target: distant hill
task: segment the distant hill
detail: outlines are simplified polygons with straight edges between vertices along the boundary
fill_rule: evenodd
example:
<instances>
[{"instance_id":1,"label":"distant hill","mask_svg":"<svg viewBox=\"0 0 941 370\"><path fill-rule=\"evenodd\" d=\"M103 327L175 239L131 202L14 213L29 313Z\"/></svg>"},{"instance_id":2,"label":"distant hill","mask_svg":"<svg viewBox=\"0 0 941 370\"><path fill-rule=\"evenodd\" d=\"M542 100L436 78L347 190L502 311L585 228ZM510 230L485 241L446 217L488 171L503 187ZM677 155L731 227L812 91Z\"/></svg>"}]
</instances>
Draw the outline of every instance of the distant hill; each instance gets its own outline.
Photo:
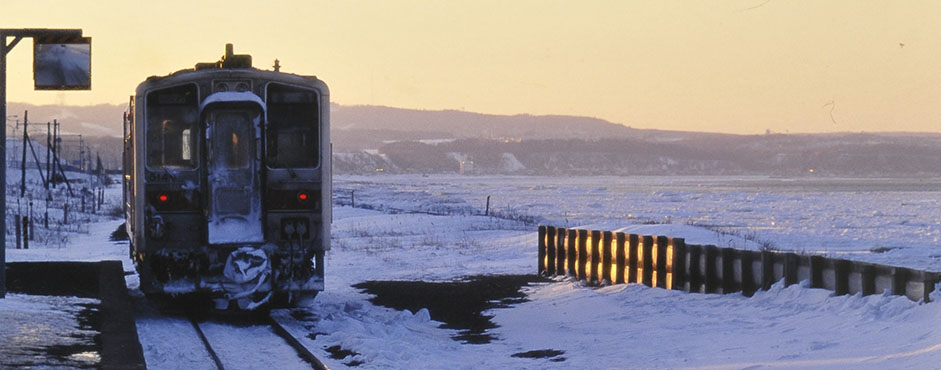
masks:
<instances>
[{"instance_id":1,"label":"distant hill","mask_svg":"<svg viewBox=\"0 0 941 370\"><path fill-rule=\"evenodd\" d=\"M650 174L807 176L941 176L941 134L923 133L856 133L740 135L636 129L595 118L569 116L496 115L449 110L431 111L372 106L345 106L333 104L331 108L332 134L335 156L334 168L339 173L412 173L461 172L470 174L615 175ZM10 102L7 112L21 116L28 108L30 121L39 126L58 118L65 134L84 134L93 153L101 153L103 161L111 168L120 164L121 117L125 108L121 105L73 106L36 106Z\"/></svg>"},{"instance_id":2,"label":"distant hill","mask_svg":"<svg viewBox=\"0 0 941 370\"><path fill-rule=\"evenodd\" d=\"M467 138L497 139L508 138L544 139L579 138L587 139L637 137L640 131L596 118L571 116L497 115L476 113L452 110L431 111L406 109L377 106L346 106L334 105L331 110L332 130L336 137L335 146L345 149L360 149L377 148L377 144L384 140L462 139Z\"/></svg>"},{"instance_id":3,"label":"distant hill","mask_svg":"<svg viewBox=\"0 0 941 370\"><path fill-rule=\"evenodd\" d=\"M28 111L28 119L31 124L45 126L46 122L57 120L60 124L60 131L67 134L80 134L90 136L110 136L120 138L123 132L122 123L123 114L127 105L111 104L104 104L89 106L34 105L30 104L12 102L7 104L7 114L19 116L13 120L24 121L24 111Z\"/></svg>"}]
</instances>

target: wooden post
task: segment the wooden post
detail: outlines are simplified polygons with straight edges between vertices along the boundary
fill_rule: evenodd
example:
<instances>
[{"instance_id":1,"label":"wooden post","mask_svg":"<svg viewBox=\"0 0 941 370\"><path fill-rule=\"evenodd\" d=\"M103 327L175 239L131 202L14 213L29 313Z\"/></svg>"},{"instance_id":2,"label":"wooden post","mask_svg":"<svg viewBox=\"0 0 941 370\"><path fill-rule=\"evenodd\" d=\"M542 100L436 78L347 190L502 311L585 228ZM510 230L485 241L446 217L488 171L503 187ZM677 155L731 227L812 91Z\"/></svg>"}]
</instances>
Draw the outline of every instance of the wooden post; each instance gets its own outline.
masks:
<instances>
[{"instance_id":1,"label":"wooden post","mask_svg":"<svg viewBox=\"0 0 941 370\"><path fill-rule=\"evenodd\" d=\"M873 266L869 264L860 264L859 267L861 278L861 292L863 296L875 294L875 270Z\"/></svg>"},{"instance_id":2,"label":"wooden post","mask_svg":"<svg viewBox=\"0 0 941 370\"><path fill-rule=\"evenodd\" d=\"M566 256L567 254L566 263L566 274L570 276L576 276L576 264L577 250L578 230L573 229L569 229L567 234L566 247Z\"/></svg>"},{"instance_id":3,"label":"wooden post","mask_svg":"<svg viewBox=\"0 0 941 370\"><path fill-rule=\"evenodd\" d=\"M654 270L657 277L656 282L656 287L667 288L667 278L668 268L667 264L668 256L669 238L665 236L657 236L655 240L655 247L657 250Z\"/></svg>"},{"instance_id":4,"label":"wooden post","mask_svg":"<svg viewBox=\"0 0 941 370\"><path fill-rule=\"evenodd\" d=\"M774 282L774 253L764 249L761 253L761 289L766 291L770 289Z\"/></svg>"},{"instance_id":5,"label":"wooden post","mask_svg":"<svg viewBox=\"0 0 941 370\"><path fill-rule=\"evenodd\" d=\"M792 253L787 253L783 255L785 259L784 270L784 274L785 286L789 286L798 283L798 270L799 258L796 254Z\"/></svg>"},{"instance_id":6,"label":"wooden post","mask_svg":"<svg viewBox=\"0 0 941 370\"><path fill-rule=\"evenodd\" d=\"M617 247L612 245L613 235L609 230L602 233L601 246L602 244L601 253L601 262L602 266L601 275L599 279L599 283L604 283L606 280L609 284L614 282L617 278L612 277L613 257L613 248Z\"/></svg>"},{"instance_id":7,"label":"wooden post","mask_svg":"<svg viewBox=\"0 0 941 370\"><path fill-rule=\"evenodd\" d=\"M896 267L892 269L892 293L896 295L906 295L906 287L909 274L909 270L905 268Z\"/></svg>"},{"instance_id":8,"label":"wooden post","mask_svg":"<svg viewBox=\"0 0 941 370\"><path fill-rule=\"evenodd\" d=\"M588 262L588 251L587 244L588 230L578 230L577 237L577 261L576 278L579 280L583 280L587 278L587 272L586 270Z\"/></svg>"},{"instance_id":9,"label":"wooden post","mask_svg":"<svg viewBox=\"0 0 941 370\"><path fill-rule=\"evenodd\" d=\"M627 249L628 255L628 272L627 283L639 283L638 270L639 266L638 263L640 254L638 253L639 245L639 236L636 234L629 234L628 239L628 245Z\"/></svg>"},{"instance_id":10,"label":"wooden post","mask_svg":"<svg viewBox=\"0 0 941 370\"><path fill-rule=\"evenodd\" d=\"M590 250L588 254L589 260L589 268L587 271L587 278L590 283L601 283L603 279L599 266L601 262L601 253L600 246L601 232L598 230L590 230L590 244L589 246Z\"/></svg>"},{"instance_id":11,"label":"wooden post","mask_svg":"<svg viewBox=\"0 0 941 370\"><path fill-rule=\"evenodd\" d=\"M563 228L558 228L556 232L556 266L555 275L565 275L567 251L565 248L567 234L567 230Z\"/></svg>"},{"instance_id":12,"label":"wooden post","mask_svg":"<svg viewBox=\"0 0 941 370\"><path fill-rule=\"evenodd\" d=\"M756 286L759 285L755 280L754 276L753 267L754 253L750 251L741 251L740 255L741 257L741 282L740 287L743 295L749 297L753 295L757 289Z\"/></svg>"},{"instance_id":13,"label":"wooden post","mask_svg":"<svg viewBox=\"0 0 941 370\"><path fill-rule=\"evenodd\" d=\"M546 265L547 251L546 253L547 246L546 237L547 235L546 226L538 226L538 269L537 274L542 275L546 273Z\"/></svg>"},{"instance_id":14,"label":"wooden post","mask_svg":"<svg viewBox=\"0 0 941 370\"><path fill-rule=\"evenodd\" d=\"M629 267L626 260L628 255L625 250L626 246L625 234L620 232L615 235L617 252L615 259L616 261L615 284L622 284L626 282L625 270Z\"/></svg>"},{"instance_id":15,"label":"wooden post","mask_svg":"<svg viewBox=\"0 0 941 370\"><path fill-rule=\"evenodd\" d=\"M672 262L668 268L673 280L670 283L671 288L675 290L686 290L687 276L686 259L687 255L685 241L683 238L670 238L672 256L671 257Z\"/></svg>"},{"instance_id":16,"label":"wooden post","mask_svg":"<svg viewBox=\"0 0 941 370\"><path fill-rule=\"evenodd\" d=\"M716 259L718 252L718 248L713 245L708 245L704 247L705 262L704 277L704 293L714 293L717 291L719 278L716 269Z\"/></svg>"},{"instance_id":17,"label":"wooden post","mask_svg":"<svg viewBox=\"0 0 941 370\"><path fill-rule=\"evenodd\" d=\"M703 286L704 276L701 267L702 246L696 245L690 245L686 247L689 258L689 272L687 278L689 282L689 292L703 292L702 288Z\"/></svg>"},{"instance_id":18,"label":"wooden post","mask_svg":"<svg viewBox=\"0 0 941 370\"><path fill-rule=\"evenodd\" d=\"M23 216L22 220L23 228L23 249L29 249L29 242L33 237L31 230L29 216Z\"/></svg>"},{"instance_id":19,"label":"wooden post","mask_svg":"<svg viewBox=\"0 0 941 370\"><path fill-rule=\"evenodd\" d=\"M546 227L546 260L545 273L549 276L554 276L556 273L556 266L557 262L556 253L557 248L556 245L558 239L557 236L557 228L553 227Z\"/></svg>"},{"instance_id":20,"label":"wooden post","mask_svg":"<svg viewBox=\"0 0 941 370\"><path fill-rule=\"evenodd\" d=\"M652 286L653 272L653 255L654 241L653 237L644 235L646 236L642 236L642 250L640 254L641 258L642 272L641 277L643 285Z\"/></svg>"},{"instance_id":21,"label":"wooden post","mask_svg":"<svg viewBox=\"0 0 941 370\"><path fill-rule=\"evenodd\" d=\"M923 293L924 291L923 301L926 303L931 302L930 294L935 291L936 287L937 275L932 273L924 272L925 277L923 281L924 282Z\"/></svg>"},{"instance_id":22,"label":"wooden post","mask_svg":"<svg viewBox=\"0 0 941 370\"><path fill-rule=\"evenodd\" d=\"M16 249L20 249L22 244L21 245L22 240L21 231L22 227L21 220L21 216L17 214L17 215L14 216L15 232L15 247Z\"/></svg>"},{"instance_id":23,"label":"wooden post","mask_svg":"<svg viewBox=\"0 0 941 370\"><path fill-rule=\"evenodd\" d=\"M813 288L824 288L825 284L823 278L823 271L828 261L822 256L810 256L810 271L811 269L810 286Z\"/></svg>"},{"instance_id":24,"label":"wooden post","mask_svg":"<svg viewBox=\"0 0 941 370\"><path fill-rule=\"evenodd\" d=\"M849 261L843 260L833 260L833 264L835 273L835 296L844 295L849 293L849 278L850 266Z\"/></svg>"},{"instance_id":25,"label":"wooden post","mask_svg":"<svg viewBox=\"0 0 941 370\"><path fill-rule=\"evenodd\" d=\"M731 248L723 248L720 250L721 260L721 277L722 293L726 294L738 291L737 284L735 280L734 262L737 251Z\"/></svg>"}]
</instances>

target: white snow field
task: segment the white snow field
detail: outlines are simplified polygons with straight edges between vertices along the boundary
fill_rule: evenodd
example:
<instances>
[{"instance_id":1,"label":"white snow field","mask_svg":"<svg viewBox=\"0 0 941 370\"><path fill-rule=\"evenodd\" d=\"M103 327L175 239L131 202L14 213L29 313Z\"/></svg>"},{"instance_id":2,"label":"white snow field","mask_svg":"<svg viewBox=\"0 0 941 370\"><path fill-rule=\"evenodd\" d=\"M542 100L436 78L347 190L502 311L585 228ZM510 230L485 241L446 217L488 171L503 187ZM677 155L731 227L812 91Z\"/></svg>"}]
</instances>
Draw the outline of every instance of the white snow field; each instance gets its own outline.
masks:
<instances>
[{"instance_id":1,"label":"white snow field","mask_svg":"<svg viewBox=\"0 0 941 370\"><path fill-rule=\"evenodd\" d=\"M871 180L811 178L796 179L667 177L627 178L472 177L431 175L413 176L337 177L332 249L326 259L327 289L305 308L275 312L281 321L331 368L387 369L392 368L462 369L755 368L935 368L941 361L941 303L919 303L897 295L839 296L801 284L785 288L779 284L752 297L688 293L630 284L594 288L563 278L525 288L529 301L489 311L498 327L490 330L495 340L485 344L466 344L452 339L458 330L440 329L427 310L403 311L372 305L369 295L351 286L367 280L409 280L446 281L479 274L536 274L536 224L545 224L688 238L686 242L752 249L764 246L936 271L941 270L941 185L938 179ZM89 227L86 234L70 235L68 246L35 246L29 251L6 249L9 261L118 259L124 261L126 271L132 271L125 242L107 242L107 237L122 221L110 219ZM192 328L171 320L152 319L137 322L149 369L189 368L204 361L206 356L189 342L174 339L174 332ZM13 310L26 306L18 295L0 302L0 309ZM264 352L245 348L250 364L267 363ZM332 359L326 349L337 346L354 353L343 359ZM545 357L525 358L512 355L551 349ZM483 216L488 194L495 217ZM109 196L120 198L119 185L109 188ZM136 275L127 275L129 287L137 289ZM355 193L356 208L351 208L349 193Z\"/></svg>"}]
</instances>

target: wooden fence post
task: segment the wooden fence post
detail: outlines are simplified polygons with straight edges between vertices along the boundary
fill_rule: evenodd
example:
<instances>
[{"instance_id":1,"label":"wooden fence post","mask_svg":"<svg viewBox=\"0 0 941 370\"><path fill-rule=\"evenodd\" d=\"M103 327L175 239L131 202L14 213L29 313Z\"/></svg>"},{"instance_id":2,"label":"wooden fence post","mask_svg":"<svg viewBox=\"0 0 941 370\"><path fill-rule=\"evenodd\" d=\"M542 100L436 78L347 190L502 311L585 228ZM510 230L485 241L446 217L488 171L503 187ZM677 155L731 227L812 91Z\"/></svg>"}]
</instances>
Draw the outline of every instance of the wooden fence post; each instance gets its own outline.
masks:
<instances>
[{"instance_id":1,"label":"wooden fence post","mask_svg":"<svg viewBox=\"0 0 941 370\"><path fill-rule=\"evenodd\" d=\"M849 276L850 268L849 261L843 260L833 260L833 265L835 273L835 296L844 295L849 293Z\"/></svg>"},{"instance_id":2,"label":"wooden fence post","mask_svg":"<svg viewBox=\"0 0 941 370\"><path fill-rule=\"evenodd\" d=\"M586 280L588 275L586 270L588 263L588 250L587 246L588 230L578 230L577 237L577 259L576 278L579 280Z\"/></svg>"},{"instance_id":3,"label":"wooden fence post","mask_svg":"<svg viewBox=\"0 0 941 370\"><path fill-rule=\"evenodd\" d=\"M906 288L909 273L908 269L897 267L892 268L892 293L898 295L907 295Z\"/></svg>"},{"instance_id":4,"label":"wooden fence post","mask_svg":"<svg viewBox=\"0 0 941 370\"><path fill-rule=\"evenodd\" d=\"M628 283L639 283L640 279L638 275L638 268L642 267L642 265L638 265L638 262L642 253L637 253L640 246L639 239L639 235L635 234L630 234L628 237L629 246L628 244Z\"/></svg>"},{"instance_id":5,"label":"wooden fence post","mask_svg":"<svg viewBox=\"0 0 941 370\"><path fill-rule=\"evenodd\" d=\"M576 264L577 250L578 230L572 229L568 229L566 244L566 274L570 276L576 276Z\"/></svg>"},{"instance_id":6,"label":"wooden fence post","mask_svg":"<svg viewBox=\"0 0 941 370\"><path fill-rule=\"evenodd\" d=\"M824 288L825 284L823 278L823 270L827 264L827 260L822 256L810 256L810 286L813 288Z\"/></svg>"},{"instance_id":7,"label":"wooden fence post","mask_svg":"<svg viewBox=\"0 0 941 370\"><path fill-rule=\"evenodd\" d=\"M795 285L798 281L798 270L799 258L796 254L792 253L787 253L783 255L785 260L784 267L784 274L785 286Z\"/></svg>"},{"instance_id":8,"label":"wooden fence post","mask_svg":"<svg viewBox=\"0 0 941 370\"><path fill-rule=\"evenodd\" d=\"M567 234L567 230L563 228L559 228L556 232L556 271L555 269L556 275L565 275L566 261L566 255L567 257L565 246L566 238Z\"/></svg>"},{"instance_id":9,"label":"wooden fence post","mask_svg":"<svg viewBox=\"0 0 941 370\"><path fill-rule=\"evenodd\" d=\"M743 295L750 297L755 293L757 284L756 284L754 276L753 267L754 253L750 251L740 251L741 261L741 282L740 287Z\"/></svg>"},{"instance_id":10,"label":"wooden fence post","mask_svg":"<svg viewBox=\"0 0 941 370\"><path fill-rule=\"evenodd\" d=\"M863 296L871 295L875 293L875 269L873 265L867 264L859 264L859 269L861 280L861 292Z\"/></svg>"},{"instance_id":11,"label":"wooden fence post","mask_svg":"<svg viewBox=\"0 0 941 370\"><path fill-rule=\"evenodd\" d=\"M764 249L761 253L761 289L766 291L770 289L770 288L774 282L774 254L770 251Z\"/></svg>"},{"instance_id":12,"label":"wooden fence post","mask_svg":"<svg viewBox=\"0 0 941 370\"><path fill-rule=\"evenodd\" d=\"M704 293L714 293L717 291L718 279L718 275L716 269L716 259L718 252L718 248L713 245L708 245L704 247L705 262L704 277Z\"/></svg>"},{"instance_id":13,"label":"wooden fence post","mask_svg":"<svg viewBox=\"0 0 941 370\"><path fill-rule=\"evenodd\" d=\"M738 291L735 279L734 262L737 251L731 248L723 248L720 250L721 258L721 264L722 272L721 270L722 293L727 294Z\"/></svg>"},{"instance_id":14,"label":"wooden fence post","mask_svg":"<svg viewBox=\"0 0 941 370\"><path fill-rule=\"evenodd\" d=\"M667 255L670 244L670 239L664 236L654 236L654 246L657 252L654 261L654 266L653 270L657 277L656 282L657 288L667 288L667 263L668 257Z\"/></svg>"},{"instance_id":15,"label":"wooden fence post","mask_svg":"<svg viewBox=\"0 0 941 370\"><path fill-rule=\"evenodd\" d=\"M626 246L625 234L620 232L615 234L617 252L616 259L616 263L615 284L621 284L625 283L625 271L628 267L626 259L628 255L625 250Z\"/></svg>"},{"instance_id":16,"label":"wooden fence post","mask_svg":"<svg viewBox=\"0 0 941 370\"><path fill-rule=\"evenodd\" d=\"M601 260L600 241L601 243L601 233L598 229L589 231L590 237L589 236L590 241L588 257L589 257L589 268L587 271L587 279L589 283L596 283L600 284L602 281L602 276L599 267Z\"/></svg>"},{"instance_id":17,"label":"wooden fence post","mask_svg":"<svg viewBox=\"0 0 941 370\"><path fill-rule=\"evenodd\" d=\"M538 269L537 274L542 275L547 272L546 266L547 250L547 244L546 240L547 234L547 226L538 226Z\"/></svg>"},{"instance_id":18,"label":"wooden fence post","mask_svg":"<svg viewBox=\"0 0 941 370\"><path fill-rule=\"evenodd\" d=\"M644 285L648 286L652 286L653 274L653 252L654 242L653 237L644 235L642 238L642 250L641 254L642 270L641 278Z\"/></svg>"},{"instance_id":19,"label":"wooden fence post","mask_svg":"<svg viewBox=\"0 0 941 370\"><path fill-rule=\"evenodd\" d=\"M686 272L686 258L687 256L685 242L684 238L670 238L671 253L668 265L668 271L671 277L669 284L670 288L674 290L686 290L687 277Z\"/></svg>"},{"instance_id":20,"label":"wooden fence post","mask_svg":"<svg viewBox=\"0 0 941 370\"><path fill-rule=\"evenodd\" d=\"M936 274L925 272L924 271L925 277L923 281L924 282L924 286L923 290L924 292L923 301L926 303L931 302L930 294L934 292L936 288L936 283L938 278Z\"/></svg>"},{"instance_id":21,"label":"wooden fence post","mask_svg":"<svg viewBox=\"0 0 941 370\"><path fill-rule=\"evenodd\" d=\"M688 276L689 286L688 291L704 293L703 288L704 275L701 266L702 245L690 245L686 246L689 257L689 271Z\"/></svg>"},{"instance_id":22,"label":"wooden fence post","mask_svg":"<svg viewBox=\"0 0 941 370\"><path fill-rule=\"evenodd\" d=\"M553 227L547 227L545 239L546 239L546 262L545 271L546 275L551 276L555 275L557 260L556 258L557 228Z\"/></svg>"},{"instance_id":23,"label":"wooden fence post","mask_svg":"<svg viewBox=\"0 0 941 370\"><path fill-rule=\"evenodd\" d=\"M602 266L601 275L598 282L603 284L606 280L609 284L616 280L611 274L613 265L612 236L614 235L609 231L602 232L601 246L602 244L601 253L602 256L601 261Z\"/></svg>"}]
</instances>

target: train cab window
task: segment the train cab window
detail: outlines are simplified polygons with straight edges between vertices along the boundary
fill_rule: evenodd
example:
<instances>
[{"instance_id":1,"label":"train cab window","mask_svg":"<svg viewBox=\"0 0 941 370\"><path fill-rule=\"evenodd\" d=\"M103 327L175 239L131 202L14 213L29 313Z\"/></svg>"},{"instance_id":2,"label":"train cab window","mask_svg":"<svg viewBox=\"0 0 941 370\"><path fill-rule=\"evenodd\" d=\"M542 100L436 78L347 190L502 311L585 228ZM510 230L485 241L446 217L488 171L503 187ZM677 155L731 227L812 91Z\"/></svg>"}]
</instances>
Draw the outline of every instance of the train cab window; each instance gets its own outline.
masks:
<instances>
[{"instance_id":1,"label":"train cab window","mask_svg":"<svg viewBox=\"0 0 941 370\"><path fill-rule=\"evenodd\" d=\"M150 92L147 96L146 157L147 166L151 168L162 168L187 169L196 167L196 130L199 114L196 85L190 84Z\"/></svg>"},{"instance_id":2,"label":"train cab window","mask_svg":"<svg viewBox=\"0 0 941 370\"><path fill-rule=\"evenodd\" d=\"M260 116L256 111L238 110L221 110L212 112L209 118L212 129L212 146L211 153L214 166L227 169L246 169L250 167L252 158L254 137L254 122L258 122Z\"/></svg>"},{"instance_id":3,"label":"train cab window","mask_svg":"<svg viewBox=\"0 0 941 370\"><path fill-rule=\"evenodd\" d=\"M271 83L267 88L267 101L268 127L266 143L267 147L267 165L272 168L313 168L318 166L320 162L319 123L319 101L317 93L313 90Z\"/></svg>"}]
</instances>

